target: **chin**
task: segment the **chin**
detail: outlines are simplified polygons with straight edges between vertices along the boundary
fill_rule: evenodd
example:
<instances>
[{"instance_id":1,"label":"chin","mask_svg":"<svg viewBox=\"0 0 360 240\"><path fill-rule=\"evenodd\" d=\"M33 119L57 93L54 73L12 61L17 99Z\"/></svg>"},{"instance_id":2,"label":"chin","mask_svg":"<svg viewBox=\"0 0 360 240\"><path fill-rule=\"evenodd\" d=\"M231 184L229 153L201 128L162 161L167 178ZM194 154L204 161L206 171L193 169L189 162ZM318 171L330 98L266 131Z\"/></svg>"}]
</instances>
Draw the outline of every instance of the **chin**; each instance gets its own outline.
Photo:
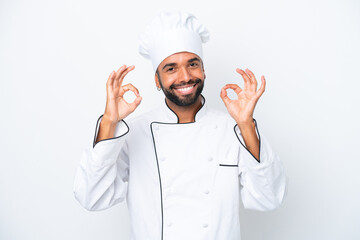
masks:
<instances>
[{"instance_id":1,"label":"chin","mask_svg":"<svg viewBox=\"0 0 360 240\"><path fill-rule=\"evenodd\" d=\"M190 106L196 103L201 94L202 90L202 88L198 88L196 92L191 94L185 95L181 95L179 96L175 94L167 92L168 93L165 93L166 96L170 101L179 106L185 107Z\"/></svg>"}]
</instances>

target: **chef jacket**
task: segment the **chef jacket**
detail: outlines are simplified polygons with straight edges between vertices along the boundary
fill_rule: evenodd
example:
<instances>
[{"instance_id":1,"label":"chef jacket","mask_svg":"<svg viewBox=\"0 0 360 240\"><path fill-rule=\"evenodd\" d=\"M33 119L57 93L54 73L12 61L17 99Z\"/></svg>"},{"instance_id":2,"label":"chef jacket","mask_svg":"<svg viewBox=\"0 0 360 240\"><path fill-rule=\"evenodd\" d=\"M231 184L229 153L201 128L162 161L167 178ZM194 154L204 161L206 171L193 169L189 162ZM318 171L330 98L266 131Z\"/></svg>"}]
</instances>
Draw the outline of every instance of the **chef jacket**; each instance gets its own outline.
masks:
<instances>
[{"instance_id":1,"label":"chef jacket","mask_svg":"<svg viewBox=\"0 0 360 240\"><path fill-rule=\"evenodd\" d=\"M95 142L102 116L97 121L94 139L91 144L83 153L74 183L74 195L83 207L89 210L101 210L106 209L126 199L131 223L131 240L240 240L239 208L241 199L245 208L263 211L277 209L283 200L285 188L285 177L282 164L259 129L255 120L256 131L260 144L260 162L248 151L236 122L227 114L207 107L203 98L203 105L195 116L195 123L178 123L177 115L164 103L161 107L127 121L119 121L116 127L115 137Z\"/></svg>"}]
</instances>

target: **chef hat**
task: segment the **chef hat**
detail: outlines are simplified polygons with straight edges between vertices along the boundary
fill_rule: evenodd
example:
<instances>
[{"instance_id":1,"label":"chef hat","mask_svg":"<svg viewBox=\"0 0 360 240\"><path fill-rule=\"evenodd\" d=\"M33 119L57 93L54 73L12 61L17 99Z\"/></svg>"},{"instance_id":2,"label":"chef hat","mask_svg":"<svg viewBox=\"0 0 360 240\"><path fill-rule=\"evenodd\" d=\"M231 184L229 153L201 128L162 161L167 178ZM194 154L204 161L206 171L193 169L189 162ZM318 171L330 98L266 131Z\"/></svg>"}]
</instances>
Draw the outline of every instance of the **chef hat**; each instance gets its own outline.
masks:
<instances>
[{"instance_id":1,"label":"chef hat","mask_svg":"<svg viewBox=\"0 0 360 240\"><path fill-rule=\"evenodd\" d=\"M195 16L189 13L183 12L177 12L173 13L167 12L162 12L151 21L143 33L139 35L139 53L146 58L152 61L154 75L159 64L166 58L172 54L185 51L193 53L197 55L201 58L203 57L202 52L202 43L209 41L209 33L205 26L201 24Z\"/></svg>"}]
</instances>

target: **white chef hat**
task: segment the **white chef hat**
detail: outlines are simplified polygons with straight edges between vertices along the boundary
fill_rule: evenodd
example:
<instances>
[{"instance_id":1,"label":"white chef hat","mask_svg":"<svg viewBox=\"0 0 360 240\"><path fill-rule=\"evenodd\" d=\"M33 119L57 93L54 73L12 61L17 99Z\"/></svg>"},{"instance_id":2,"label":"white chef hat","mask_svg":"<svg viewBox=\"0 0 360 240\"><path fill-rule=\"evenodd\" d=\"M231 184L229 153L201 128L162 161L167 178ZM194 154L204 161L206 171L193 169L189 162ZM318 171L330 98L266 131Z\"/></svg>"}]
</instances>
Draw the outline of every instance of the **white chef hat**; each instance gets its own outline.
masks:
<instances>
[{"instance_id":1,"label":"white chef hat","mask_svg":"<svg viewBox=\"0 0 360 240\"><path fill-rule=\"evenodd\" d=\"M152 61L154 75L159 64L167 57L175 53L182 52L184 51L193 53L197 55L201 58L203 57L202 50L202 43L209 41L209 33L205 26L201 24L195 16L189 13L183 12L177 12L173 13L169 12L162 12L153 19L148 25L143 33L139 35L139 53L146 58Z\"/></svg>"}]
</instances>

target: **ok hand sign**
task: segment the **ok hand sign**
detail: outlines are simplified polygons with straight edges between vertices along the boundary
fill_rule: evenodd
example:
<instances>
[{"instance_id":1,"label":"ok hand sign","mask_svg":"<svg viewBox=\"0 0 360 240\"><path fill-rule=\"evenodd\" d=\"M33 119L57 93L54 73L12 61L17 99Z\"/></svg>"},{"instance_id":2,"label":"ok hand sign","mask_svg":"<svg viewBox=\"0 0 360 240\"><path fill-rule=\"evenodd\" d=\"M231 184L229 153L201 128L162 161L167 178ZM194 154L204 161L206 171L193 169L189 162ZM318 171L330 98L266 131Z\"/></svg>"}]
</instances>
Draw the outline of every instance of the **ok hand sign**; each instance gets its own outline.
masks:
<instances>
[{"instance_id":1,"label":"ok hand sign","mask_svg":"<svg viewBox=\"0 0 360 240\"><path fill-rule=\"evenodd\" d=\"M253 122L253 113L257 102L265 90L266 81L263 75L261 79L262 83L259 89L257 91L257 81L253 73L247 68L245 72L237 67L236 71L241 74L244 80L244 89L242 89L236 84L228 84L222 88L220 96L222 99L230 115L234 118L238 125ZM237 95L238 99L232 100L227 96L226 89L230 89L234 90Z\"/></svg>"},{"instance_id":2,"label":"ok hand sign","mask_svg":"<svg viewBox=\"0 0 360 240\"><path fill-rule=\"evenodd\" d=\"M135 110L141 102L142 98L139 94L138 89L131 84L122 85L123 80L127 73L133 70L136 67L132 66L126 67L126 65L121 66L116 73L114 70L110 75L107 82L106 86L107 94L107 99L105 111L103 118L110 122L115 123L123 119ZM124 94L128 91L132 91L136 95L136 99L132 103L128 103L124 98Z\"/></svg>"}]
</instances>

